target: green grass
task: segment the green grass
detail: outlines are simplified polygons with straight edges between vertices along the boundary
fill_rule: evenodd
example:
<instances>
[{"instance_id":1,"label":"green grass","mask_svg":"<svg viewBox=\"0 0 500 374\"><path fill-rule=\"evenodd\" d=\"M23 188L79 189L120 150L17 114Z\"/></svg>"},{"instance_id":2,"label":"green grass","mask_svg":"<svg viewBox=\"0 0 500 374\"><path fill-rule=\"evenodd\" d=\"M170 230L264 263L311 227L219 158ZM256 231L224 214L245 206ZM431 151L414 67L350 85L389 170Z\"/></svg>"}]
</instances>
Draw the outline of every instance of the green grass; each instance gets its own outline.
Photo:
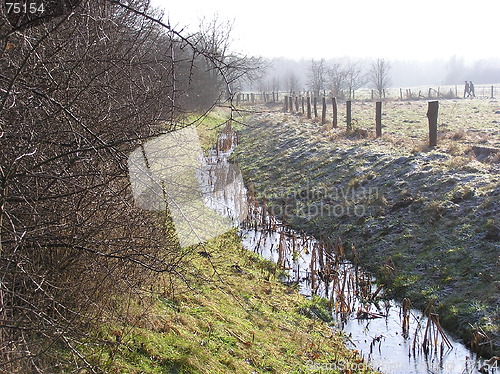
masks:
<instances>
[{"instance_id":1,"label":"green grass","mask_svg":"<svg viewBox=\"0 0 500 374\"><path fill-rule=\"evenodd\" d=\"M192 125L197 128L200 141L203 149L206 150L213 148L216 143L218 134L223 130L228 121L231 117L231 111L227 108L217 107L207 113L201 114L195 113L187 115L181 121L183 125ZM233 129L237 129L241 128L239 122L243 121L247 115L236 112L233 112L233 120L232 125Z\"/></svg>"},{"instance_id":2,"label":"green grass","mask_svg":"<svg viewBox=\"0 0 500 374\"><path fill-rule=\"evenodd\" d=\"M218 133L223 129L229 117L229 114L225 110L219 109L217 110L213 110L208 113L203 115L194 113L185 117L182 124L191 124L197 128L200 141L203 149L207 150L213 147L216 142Z\"/></svg>"},{"instance_id":3,"label":"green grass","mask_svg":"<svg viewBox=\"0 0 500 374\"><path fill-rule=\"evenodd\" d=\"M321 300L307 300L269 275L269 265L267 261L242 248L240 240L235 232L230 232L206 244L204 250L210 253L210 257L200 256L193 260L193 265L204 278L202 282L195 280L184 282L179 279L170 279L171 284L164 290L155 284L156 291L146 302L133 308L128 323L104 323L95 336L78 348L81 355L107 373L269 373L313 373L309 366L312 362L325 365L336 362L349 362L354 365L362 362L357 353L345 348L342 337L325 323L325 306Z\"/></svg>"}]
</instances>

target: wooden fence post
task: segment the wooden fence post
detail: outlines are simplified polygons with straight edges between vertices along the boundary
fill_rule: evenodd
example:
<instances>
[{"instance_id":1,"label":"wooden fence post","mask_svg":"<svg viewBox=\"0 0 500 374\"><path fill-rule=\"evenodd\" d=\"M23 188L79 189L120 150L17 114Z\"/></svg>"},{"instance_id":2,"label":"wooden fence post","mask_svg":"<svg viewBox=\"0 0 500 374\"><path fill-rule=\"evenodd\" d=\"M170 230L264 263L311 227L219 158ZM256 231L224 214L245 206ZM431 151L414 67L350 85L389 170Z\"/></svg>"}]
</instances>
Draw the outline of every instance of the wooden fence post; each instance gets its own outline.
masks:
<instances>
[{"instance_id":1,"label":"wooden fence post","mask_svg":"<svg viewBox=\"0 0 500 374\"><path fill-rule=\"evenodd\" d=\"M311 100L310 96L307 96L307 118L310 119L311 119Z\"/></svg>"},{"instance_id":2,"label":"wooden fence post","mask_svg":"<svg viewBox=\"0 0 500 374\"><path fill-rule=\"evenodd\" d=\"M284 112L288 112L288 96L285 96L284 99Z\"/></svg>"},{"instance_id":3,"label":"wooden fence post","mask_svg":"<svg viewBox=\"0 0 500 374\"><path fill-rule=\"evenodd\" d=\"M382 136L382 103L381 101L377 101L376 104L376 114L375 118L376 122L376 136L377 138Z\"/></svg>"},{"instance_id":4,"label":"wooden fence post","mask_svg":"<svg viewBox=\"0 0 500 374\"><path fill-rule=\"evenodd\" d=\"M427 114L429 125L429 143L430 147L433 147L437 145L437 123L438 113L439 101L432 101L428 102L428 109Z\"/></svg>"},{"instance_id":5,"label":"wooden fence post","mask_svg":"<svg viewBox=\"0 0 500 374\"><path fill-rule=\"evenodd\" d=\"M316 119L318 117L317 104L317 98L316 95L313 99L314 107L314 113Z\"/></svg>"},{"instance_id":6,"label":"wooden fence post","mask_svg":"<svg viewBox=\"0 0 500 374\"><path fill-rule=\"evenodd\" d=\"M326 99L324 96L322 99L322 122L320 123L325 124L326 120Z\"/></svg>"},{"instance_id":7,"label":"wooden fence post","mask_svg":"<svg viewBox=\"0 0 500 374\"><path fill-rule=\"evenodd\" d=\"M301 98L301 104L302 114L306 113L305 112L305 108L304 110L305 104L305 99L303 95Z\"/></svg>"},{"instance_id":8,"label":"wooden fence post","mask_svg":"<svg viewBox=\"0 0 500 374\"><path fill-rule=\"evenodd\" d=\"M402 88L400 88L400 100L403 100L403 95Z\"/></svg>"},{"instance_id":9,"label":"wooden fence post","mask_svg":"<svg viewBox=\"0 0 500 374\"><path fill-rule=\"evenodd\" d=\"M333 128L338 128L338 123L337 116L338 118L337 112L338 108L337 107L337 101L336 97L332 97L333 116L333 118L332 124Z\"/></svg>"},{"instance_id":10,"label":"wooden fence post","mask_svg":"<svg viewBox=\"0 0 500 374\"><path fill-rule=\"evenodd\" d=\"M351 119L352 121L351 114L351 101L346 101L346 112L347 120L346 118L347 125L347 129L349 132L352 128L352 126Z\"/></svg>"},{"instance_id":11,"label":"wooden fence post","mask_svg":"<svg viewBox=\"0 0 500 374\"><path fill-rule=\"evenodd\" d=\"M289 98L289 104L290 112L292 113L294 111L293 108L293 98L291 95Z\"/></svg>"},{"instance_id":12,"label":"wooden fence post","mask_svg":"<svg viewBox=\"0 0 500 374\"><path fill-rule=\"evenodd\" d=\"M299 112L299 97L297 96L295 96L295 104L296 112Z\"/></svg>"}]
</instances>

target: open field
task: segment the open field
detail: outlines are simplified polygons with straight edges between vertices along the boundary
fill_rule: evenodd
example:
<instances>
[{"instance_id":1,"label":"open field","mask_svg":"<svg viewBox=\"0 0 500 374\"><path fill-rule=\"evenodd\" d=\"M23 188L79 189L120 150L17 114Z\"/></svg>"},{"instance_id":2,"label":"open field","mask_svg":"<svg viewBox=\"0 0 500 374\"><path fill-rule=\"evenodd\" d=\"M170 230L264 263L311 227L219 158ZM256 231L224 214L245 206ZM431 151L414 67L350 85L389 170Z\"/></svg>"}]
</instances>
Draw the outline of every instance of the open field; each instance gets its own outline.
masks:
<instances>
[{"instance_id":1,"label":"open field","mask_svg":"<svg viewBox=\"0 0 500 374\"><path fill-rule=\"evenodd\" d=\"M384 138L397 144L412 148L424 148L428 138L428 121L426 116L428 108L428 101L439 101L438 126L438 140L440 144L448 144L447 140L452 139L454 146L460 148L454 151L460 151L464 152L471 151L471 146L494 147L500 147L500 103L497 99L478 95L491 89L490 84L476 88L477 97L464 99L455 97L448 99L438 99L434 96L427 98L429 88L421 87L426 92L425 96L417 100L399 100L399 89L388 89L387 99L382 100L382 131ZM352 100L352 126L358 130L357 134L367 138L375 137L375 100L370 100L370 90L362 89L356 91L356 100ZM338 99L338 130L331 131L331 135L337 134L339 130L346 129L346 102ZM325 129L331 127L333 113L331 99L327 98L326 119ZM266 104L267 108L279 111L283 110L283 99L287 93L280 93L280 102ZM318 100L317 111L319 117L314 117L314 110L312 110L312 122L321 121L322 101ZM293 109L290 114L306 120L299 101L299 110ZM453 86L444 86L443 90L454 90ZM500 87L494 86L495 91L500 97ZM247 106L251 103L242 101L242 106ZM419 87L414 87L412 92L417 91ZM437 90L430 91L435 94Z\"/></svg>"},{"instance_id":2,"label":"open field","mask_svg":"<svg viewBox=\"0 0 500 374\"><path fill-rule=\"evenodd\" d=\"M471 159L475 157L475 148L500 148L500 104L497 100L483 99L453 99L439 101L438 126L438 148L453 156L460 156ZM385 100L382 106L382 137L377 141L377 145L382 146L388 150L393 147L412 152L428 150L429 138L429 129L427 115L428 105L426 100L399 101ZM375 139L375 103L370 101L352 101L352 122L353 131L346 131L346 102L338 101L338 128L332 129L332 111L331 104L327 103L326 122L322 127L323 133L331 139L347 142L353 138ZM319 116L308 121L305 115L299 112L288 113L286 118L295 121L304 121L319 124L321 120L321 104L318 108ZM498 152L478 155L493 160L500 160ZM281 111L281 104L268 105L275 110Z\"/></svg>"},{"instance_id":3,"label":"open field","mask_svg":"<svg viewBox=\"0 0 500 374\"><path fill-rule=\"evenodd\" d=\"M456 144L469 145L500 146L500 103L495 100L467 100L456 99L452 100L443 100L439 101L438 133L442 140L452 139ZM427 101L385 101L382 108L382 123L384 136L388 139L393 139L398 143L403 142L409 146L419 145L423 141L428 139ZM375 125L375 103L364 101L352 103L352 115L354 127L363 128L374 133ZM345 104L339 104L339 111L340 115L339 127L345 127Z\"/></svg>"}]
</instances>

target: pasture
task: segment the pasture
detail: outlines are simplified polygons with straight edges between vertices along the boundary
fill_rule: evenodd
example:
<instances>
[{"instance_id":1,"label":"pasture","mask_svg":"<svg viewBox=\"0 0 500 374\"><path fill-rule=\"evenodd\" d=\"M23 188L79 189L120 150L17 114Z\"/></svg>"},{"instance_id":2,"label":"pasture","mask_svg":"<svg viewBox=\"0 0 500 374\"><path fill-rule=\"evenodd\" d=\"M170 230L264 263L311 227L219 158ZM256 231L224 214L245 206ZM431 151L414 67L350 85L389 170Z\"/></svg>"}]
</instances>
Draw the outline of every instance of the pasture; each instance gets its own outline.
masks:
<instances>
[{"instance_id":1,"label":"pasture","mask_svg":"<svg viewBox=\"0 0 500 374\"><path fill-rule=\"evenodd\" d=\"M439 100L438 126L439 144L447 144L449 140L464 146L480 145L488 147L500 147L500 104L497 100L465 99L452 99L450 100ZM395 143L412 147L425 143L428 136L427 100L407 101L391 101L382 102L382 131L384 139L392 139ZM369 134L375 133L375 106L374 102L361 101L352 103L352 117L354 129L359 128L368 130ZM339 104L339 128L345 128L345 104Z\"/></svg>"}]
</instances>

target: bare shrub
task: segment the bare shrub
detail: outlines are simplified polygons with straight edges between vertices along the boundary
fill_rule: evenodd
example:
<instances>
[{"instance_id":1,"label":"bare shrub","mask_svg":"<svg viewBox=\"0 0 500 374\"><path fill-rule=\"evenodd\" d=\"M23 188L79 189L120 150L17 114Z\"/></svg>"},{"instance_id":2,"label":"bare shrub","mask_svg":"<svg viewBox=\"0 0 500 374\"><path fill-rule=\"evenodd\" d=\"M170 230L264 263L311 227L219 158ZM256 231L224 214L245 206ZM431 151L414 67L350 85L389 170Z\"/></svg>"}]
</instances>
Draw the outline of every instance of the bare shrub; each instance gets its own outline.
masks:
<instances>
[{"instance_id":1,"label":"bare shrub","mask_svg":"<svg viewBox=\"0 0 500 374\"><path fill-rule=\"evenodd\" d=\"M223 58L217 50L206 51L205 45L183 37L150 13L147 0L133 0L124 4L102 0L84 0L75 8L74 13L17 31L4 22L0 23L0 235L0 372L52 372L59 358L54 355L60 347L75 352L73 365L91 366L75 347L94 321L100 321L105 315L126 318L117 306L129 296L137 298L149 289L158 273L181 274L192 250L180 248L167 212L146 212L134 206L127 170L127 155L151 137L176 129L179 114L192 109L208 109L244 75L245 61L234 56ZM203 90L214 79L225 82L225 92ZM216 71L207 78L207 70Z\"/></svg>"}]
</instances>

